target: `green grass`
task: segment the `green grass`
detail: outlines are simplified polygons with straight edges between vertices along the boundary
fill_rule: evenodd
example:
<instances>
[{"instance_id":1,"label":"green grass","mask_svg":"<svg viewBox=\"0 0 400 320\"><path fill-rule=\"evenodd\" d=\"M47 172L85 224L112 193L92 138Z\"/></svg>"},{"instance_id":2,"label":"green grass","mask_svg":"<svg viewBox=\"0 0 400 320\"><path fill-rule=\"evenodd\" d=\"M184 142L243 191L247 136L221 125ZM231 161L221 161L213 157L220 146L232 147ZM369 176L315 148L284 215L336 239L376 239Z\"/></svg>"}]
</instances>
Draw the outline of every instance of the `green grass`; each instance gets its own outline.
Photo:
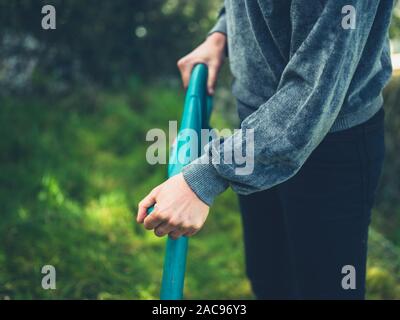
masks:
<instances>
[{"instance_id":1,"label":"green grass","mask_svg":"<svg viewBox=\"0 0 400 320\"><path fill-rule=\"evenodd\" d=\"M102 92L92 89L82 89L62 98L2 98L0 112L0 187L1 209L0 236L0 299L149 299L158 297L164 251L165 239L158 238L134 222L137 202L149 191L165 178L166 166L151 166L146 163L145 152L148 145L145 141L146 131L154 127L167 128L168 121L179 118L183 99L182 95L162 86L144 87L134 83L122 92ZM190 241L185 293L186 298L224 299L253 298L245 275L240 217L235 195L230 191L218 198L204 229ZM399 249L374 230L371 234L371 244L368 281L370 298L399 298ZM57 290L42 290L41 285L41 267L47 264L55 265L57 272ZM217 113L212 122L219 124L225 121Z\"/></svg>"}]
</instances>

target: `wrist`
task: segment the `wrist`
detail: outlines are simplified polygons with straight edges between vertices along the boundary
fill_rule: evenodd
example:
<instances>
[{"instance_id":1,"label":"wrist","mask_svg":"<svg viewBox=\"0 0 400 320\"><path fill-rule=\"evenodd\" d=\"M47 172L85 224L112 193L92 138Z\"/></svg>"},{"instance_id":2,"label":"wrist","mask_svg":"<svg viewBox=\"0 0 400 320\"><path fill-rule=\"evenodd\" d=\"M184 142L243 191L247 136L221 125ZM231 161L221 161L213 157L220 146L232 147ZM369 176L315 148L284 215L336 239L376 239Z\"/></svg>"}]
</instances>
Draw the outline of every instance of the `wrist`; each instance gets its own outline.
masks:
<instances>
[{"instance_id":1,"label":"wrist","mask_svg":"<svg viewBox=\"0 0 400 320\"><path fill-rule=\"evenodd\" d=\"M229 185L227 181L226 181L219 175L217 171L211 163L202 163L202 159L207 156L203 155L202 157L197 159L188 165L184 167L182 171L183 177L187 184L200 200L204 202L206 205L211 206L215 197L227 189Z\"/></svg>"},{"instance_id":2,"label":"wrist","mask_svg":"<svg viewBox=\"0 0 400 320\"><path fill-rule=\"evenodd\" d=\"M226 34L225 34L221 32L217 31L208 35L207 39L205 40L208 42L223 49L225 47L227 40Z\"/></svg>"}]
</instances>

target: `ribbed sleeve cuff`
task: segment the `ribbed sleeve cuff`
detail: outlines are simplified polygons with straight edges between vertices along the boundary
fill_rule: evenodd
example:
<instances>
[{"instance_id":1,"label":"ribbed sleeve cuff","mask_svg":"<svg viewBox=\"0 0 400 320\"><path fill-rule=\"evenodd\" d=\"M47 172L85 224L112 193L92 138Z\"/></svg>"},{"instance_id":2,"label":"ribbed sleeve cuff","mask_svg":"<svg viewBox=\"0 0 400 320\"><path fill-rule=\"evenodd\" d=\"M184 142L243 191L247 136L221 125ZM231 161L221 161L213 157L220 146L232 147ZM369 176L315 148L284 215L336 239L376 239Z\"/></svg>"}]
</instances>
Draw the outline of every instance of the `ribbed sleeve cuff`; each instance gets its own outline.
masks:
<instances>
[{"instance_id":1,"label":"ribbed sleeve cuff","mask_svg":"<svg viewBox=\"0 0 400 320\"><path fill-rule=\"evenodd\" d=\"M188 165L183 168L182 172L185 180L193 191L198 197L201 200L209 206L211 206L216 196L224 191L228 188L229 184L220 176L215 168L212 164L208 163L204 164L199 162L200 158Z\"/></svg>"},{"instance_id":2,"label":"ribbed sleeve cuff","mask_svg":"<svg viewBox=\"0 0 400 320\"><path fill-rule=\"evenodd\" d=\"M210 35L215 32L220 32L225 34L226 35L227 35L227 31L226 16L225 14L221 14L218 19L216 24L214 26L210 31L208 34L209 35Z\"/></svg>"}]
</instances>

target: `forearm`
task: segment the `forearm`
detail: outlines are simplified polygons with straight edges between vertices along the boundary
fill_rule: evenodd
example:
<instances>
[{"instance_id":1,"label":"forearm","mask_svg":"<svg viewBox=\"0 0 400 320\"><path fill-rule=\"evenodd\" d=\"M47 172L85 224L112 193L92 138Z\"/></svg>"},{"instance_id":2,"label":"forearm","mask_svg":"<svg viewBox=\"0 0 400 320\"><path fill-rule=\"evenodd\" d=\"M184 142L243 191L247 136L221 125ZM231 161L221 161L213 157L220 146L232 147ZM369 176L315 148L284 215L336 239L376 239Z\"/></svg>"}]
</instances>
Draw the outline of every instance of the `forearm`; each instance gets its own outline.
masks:
<instances>
[{"instance_id":1,"label":"forearm","mask_svg":"<svg viewBox=\"0 0 400 320\"><path fill-rule=\"evenodd\" d=\"M219 151L215 155L220 158L216 163L208 162L205 155L184 169L184 177L195 193L206 203L211 204L214 197L229 185L238 193L246 194L270 188L290 178L299 170L311 153L329 131L340 110L374 20L373 13L364 18L355 30L343 30L338 22L337 14L345 1L329 0L322 15L304 42L290 60L282 75L276 93L250 116L243 121L241 130L221 143L217 140L212 142L207 148ZM234 155L248 149L249 142L254 148L252 158L247 160L254 162L254 170L245 176L236 174L241 165L225 162L223 156L227 151ZM372 13L379 3L372 7L361 0L357 0L359 11ZM254 130L254 141L247 140L245 130Z\"/></svg>"}]
</instances>

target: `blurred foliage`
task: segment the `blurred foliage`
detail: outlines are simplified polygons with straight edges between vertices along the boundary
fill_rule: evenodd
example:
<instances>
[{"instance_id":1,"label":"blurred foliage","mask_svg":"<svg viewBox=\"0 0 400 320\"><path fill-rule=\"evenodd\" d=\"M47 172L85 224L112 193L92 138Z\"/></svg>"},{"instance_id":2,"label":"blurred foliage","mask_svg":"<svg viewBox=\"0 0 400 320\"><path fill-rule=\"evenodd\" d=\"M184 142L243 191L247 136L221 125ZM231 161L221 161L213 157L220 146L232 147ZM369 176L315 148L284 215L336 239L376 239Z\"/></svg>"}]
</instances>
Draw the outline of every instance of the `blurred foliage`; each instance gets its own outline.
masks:
<instances>
[{"instance_id":1,"label":"blurred foliage","mask_svg":"<svg viewBox=\"0 0 400 320\"><path fill-rule=\"evenodd\" d=\"M400 248L394 244L374 229L370 229L369 246L368 268L367 277L367 291L369 299L400 299Z\"/></svg>"},{"instance_id":2,"label":"blurred foliage","mask_svg":"<svg viewBox=\"0 0 400 320\"><path fill-rule=\"evenodd\" d=\"M2 97L0 113L0 132L6 139L1 139L0 197L2 201L2 219L0 226L0 298L43 298L48 299L65 298L112 299L121 298L158 298L165 242L134 223L136 205L143 195L165 178L166 166L148 166L145 160L146 145L144 141L147 130L154 127L166 129L169 119L179 118L183 95L162 87L144 88L134 81L121 92L102 92L83 89L61 99L38 98L30 100ZM244 277L240 221L233 193L226 193L216 204L207 227L192 242L188 261L187 298L233 298L250 296L249 286ZM41 266L51 264L57 268L57 290L47 291L41 288Z\"/></svg>"},{"instance_id":3,"label":"blurred foliage","mask_svg":"<svg viewBox=\"0 0 400 320\"><path fill-rule=\"evenodd\" d=\"M181 0L148 0L144 1L116 0L111 1L101 0L70 0L66 1L58 0L0 0L0 52L13 56L17 55L25 59L35 59L37 64L35 68L35 77L44 78L64 83L88 81L117 86L122 84L133 74L145 79L177 74L176 61L204 38L216 17L221 2L208 0L197 1ZM55 5L57 15L57 30L42 30L41 25L41 7L47 4Z\"/></svg>"},{"instance_id":4,"label":"blurred foliage","mask_svg":"<svg viewBox=\"0 0 400 320\"><path fill-rule=\"evenodd\" d=\"M390 37L393 39L399 39L400 37L400 5L399 7L400 2L397 0L395 2L392 19L390 31Z\"/></svg>"},{"instance_id":5,"label":"blurred foliage","mask_svg":"<svg viewBox=\"0 0 400 320\"><path fill-rule=\"evenodd\" d=\"M385 122L386 134L385 139L386 151L384 169L380 183L380 188L378 191L376 204L379 214L374 216L374 224L387 235L388 238L400 247L400 178L400 163L399 159L400 123L399 109L400 105L400 75L396 75L385 89L384 93L385 105Z\"/></svg>"}]
</instances>

